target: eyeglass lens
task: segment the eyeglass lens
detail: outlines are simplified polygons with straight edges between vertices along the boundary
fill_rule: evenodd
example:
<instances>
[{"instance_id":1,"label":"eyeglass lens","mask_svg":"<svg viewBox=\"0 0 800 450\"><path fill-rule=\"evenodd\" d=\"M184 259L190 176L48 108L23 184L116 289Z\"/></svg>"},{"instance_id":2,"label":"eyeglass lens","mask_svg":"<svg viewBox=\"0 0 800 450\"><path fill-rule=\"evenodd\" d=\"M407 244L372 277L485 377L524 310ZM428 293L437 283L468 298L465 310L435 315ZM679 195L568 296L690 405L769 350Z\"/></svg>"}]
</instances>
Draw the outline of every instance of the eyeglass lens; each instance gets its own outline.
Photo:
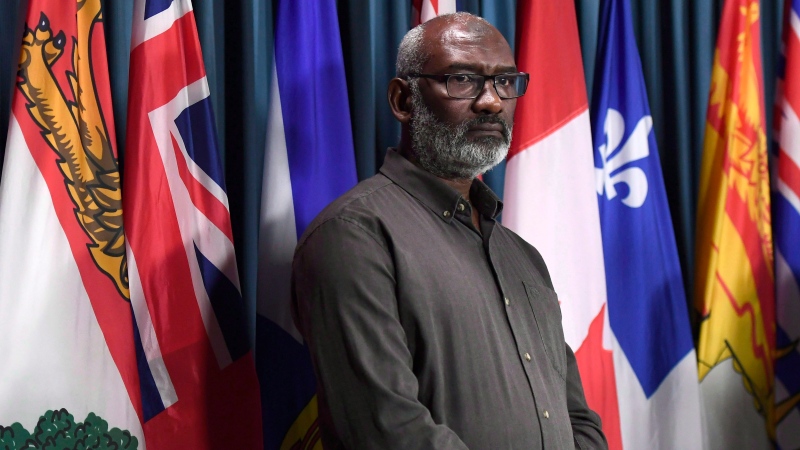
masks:
<instances>
[{"instance_id":1,"label":"eyeglass lens","mask_svg":"<svg viewBox=\"0 0 800 450\"><path fill-rule=\"evenodd\" d=\"M464 74L456 74L448 76L447 83L448 94L452 97L459 98L475 98L481 91L485 83L486 77L480 75ZM518 74L503 74L494 77L494 85L499 97L508 99L519 97L525 93L527 86L527 79L524 75Z\"/></svg>"}]
</instances>

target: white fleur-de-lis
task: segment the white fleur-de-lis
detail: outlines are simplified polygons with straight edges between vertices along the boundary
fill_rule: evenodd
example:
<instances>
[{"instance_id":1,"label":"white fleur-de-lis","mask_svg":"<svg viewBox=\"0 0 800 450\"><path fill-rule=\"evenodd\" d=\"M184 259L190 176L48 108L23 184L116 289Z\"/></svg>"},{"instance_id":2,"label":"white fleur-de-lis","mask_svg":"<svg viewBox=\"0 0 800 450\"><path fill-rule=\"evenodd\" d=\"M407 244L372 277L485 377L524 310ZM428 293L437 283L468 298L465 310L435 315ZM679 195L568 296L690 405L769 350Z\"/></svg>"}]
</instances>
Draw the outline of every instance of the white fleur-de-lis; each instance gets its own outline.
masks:
<instances>
[{"instance_id":1,"label":"white fleur-de-lis","mask_svg":"<svg viewBox=\"0 0 800 450\"><path fill-rule=\"evenodd\" d=\"M603 168L595 168L597 194L603 196L604 190L609 201L617 196L616 184L623 183L627 184L629 189L627 197L620 199L627 207L636 208L641 207L647 197L648 184L645 172L640 167L628 167L622 170L618 170L626 164L647 157L649 153L648 136L652 128L652 117L648 115L641 118L632 133L619 151L615 153L621 142L625 129L625 123L622 114L618 111L609 107L604 125L606 142L598 147L603 163Z\"/></svg>"}]
</instances>

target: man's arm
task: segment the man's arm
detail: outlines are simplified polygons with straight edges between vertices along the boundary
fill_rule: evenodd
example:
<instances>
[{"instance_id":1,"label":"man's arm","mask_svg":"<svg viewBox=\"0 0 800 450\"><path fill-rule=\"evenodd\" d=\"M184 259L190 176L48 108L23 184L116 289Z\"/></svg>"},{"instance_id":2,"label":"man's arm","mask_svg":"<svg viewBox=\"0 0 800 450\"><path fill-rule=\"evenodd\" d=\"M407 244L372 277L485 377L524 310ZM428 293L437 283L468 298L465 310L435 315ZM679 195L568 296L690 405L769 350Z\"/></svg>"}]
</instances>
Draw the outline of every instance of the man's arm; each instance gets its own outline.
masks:
<instances>
[{"instance_id":1,"label":"man's arm","mask_svg":"<svg viewBox=\"0 0 800 450\"><path fill-rule=\"evenodd\" d=\"M567 353L567 403L576 449L608 449L608 444L602 431L600 417L588 407L584 394L575 356L569 345L565 344Z\"/></svg>"},{"instance_id":2,"label":"man's arm","mask_svg":"<svg viewBox=\"0 0 800 450\"><path fill-rule=\"evenodd\" d=\"M296 323L309 346L321 390L319 400L327 405L336 433L346 448L361 449L467 449L450 428L433 423L429 410L418 401L418 382L412 370L412 356L409 351L405 333L399 321L392 259L382 237L351 220L336 217L323 223L298 247L293 264L293 310Z\"/></svg>"}]
</instances>

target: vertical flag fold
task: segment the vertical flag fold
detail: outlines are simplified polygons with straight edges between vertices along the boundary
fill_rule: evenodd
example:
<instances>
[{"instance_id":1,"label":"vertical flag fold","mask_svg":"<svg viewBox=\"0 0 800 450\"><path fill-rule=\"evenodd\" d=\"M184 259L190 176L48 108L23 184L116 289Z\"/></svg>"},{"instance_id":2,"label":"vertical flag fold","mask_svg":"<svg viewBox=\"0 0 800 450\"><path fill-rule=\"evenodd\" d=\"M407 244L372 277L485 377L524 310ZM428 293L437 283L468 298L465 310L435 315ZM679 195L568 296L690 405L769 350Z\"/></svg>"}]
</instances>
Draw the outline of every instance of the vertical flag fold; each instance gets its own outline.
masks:
<instances>
[{"instance_id":1,"label":"vertical flag fold","mask_svg":"<svg viewBox=\"0 0 800 450\"><path fill-rule=\"evenodd\" d=\"M296 242L307 226L324 207L356 184L355 161L343 59L335 0L279 0L276 7L275 26L275 48L263 183L259 243L259 268L257 312L257 367L262 390L264 444L266 449L321 448L315 391L316 385L308 351L292 321L290 311L290 278L292 257Z\"/></svg>"}]
</instances>

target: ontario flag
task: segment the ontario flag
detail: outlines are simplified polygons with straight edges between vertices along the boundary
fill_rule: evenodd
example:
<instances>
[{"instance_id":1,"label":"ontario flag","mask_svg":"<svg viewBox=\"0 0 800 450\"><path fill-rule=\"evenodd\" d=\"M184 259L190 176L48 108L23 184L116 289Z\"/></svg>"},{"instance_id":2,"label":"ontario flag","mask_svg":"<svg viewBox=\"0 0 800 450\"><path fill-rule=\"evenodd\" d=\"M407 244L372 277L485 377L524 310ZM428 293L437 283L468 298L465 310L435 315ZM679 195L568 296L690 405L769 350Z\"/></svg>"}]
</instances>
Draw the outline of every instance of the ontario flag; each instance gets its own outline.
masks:
<instances>
[{"instance_id":1,"label":"ontario flag","mask_svg":"<svg viewBox=\"0 0 800 450\"><path fill-rule=\"evenodd\" d=\"M697 228L695 304L701 316L698 352L700 388L702 397L707 448L770 448L775 440L776 416L773 360L776 348L772 229L759 30L760 13L758 0L728 0L723 11L713 65L699 192Z\"/></svg>"},{"instance_id":2,"label":"ontario flag","mask_svg":"<svg viewBox=\"0 0 800 450\"><path fill-rule=\"evenodd\" d=\"M589 115L574 2L570 0L520 0L517 4L517 62L519 70L530 73L531 85L529 93L518 100L512 141L506 168L503 223L537 248L546 262L561 305L566 343L575 351L587 400L592 408L601 415L604 431L612 449L621 447L620 427L613 362L606 310L606 284Z\"/></svg>"},{"instance_id":3,"label":"ontario flag","mask_svg":"<svg viewBox=\"0 0 800 450\"><path fill-rule=\"evenodd\" d=\"M127 264L134 329L142 344L136 355L139 395L132 400L141 419L147 449L175 449L262 448L259 388L245 323L223 173L218 149L212 106L191 2L187 0L136 0L134 6L131 46L124 193Z\"/></svg>"},{"instance_id":4,"label":"ontario flag","mask_svg":"<svg viewBox=\"0 0 800 450\"><path fill-rule=\"evenodd\" d=\"M262 392L264 443L265 449L321 449L315 379L308 350L292 319L290 309L290 279L292 258L297 241L309 224L324 207L356 184L356 169L344 67L335 0L277 0L275 12L274 58L272 70L259 232L259 259L257 295L257 366Z\"/></svg>"},{"instance_id":5,"label":"ontario flag","mask_svg":"<svg viewBox=\"0 0 800 450\"><path fill-rule=\"evenodd\" d=\"M778 448L785 449L800 448L800 361L800 277L800 177L800 0L794 0L785 2L784 41L778 85L778 93L774 117L778 142L772 181L772 210L774 214L773 230L775 245L775 259L777 356L775 370L775 395L777 428L776 435Z\"/></svg>"},{"instance_id":6,"label":"ontario flag","mask_svg":"<svg viewBox=\"0 0 800 450\"><path fill-rule=\"evenodd\" d=\"M440 15L456 12L456 0L412 0L412 28L431 19Z\"/></svg>"},{"instance_id":7,"label":"ontario flag","mask_svg":"<svg viewBox=\"0 0 800 450\"><path fill-rule=\"evenodd\" d=\"M649 106L628 0L600 0L600 28L592 107L595 165L606 278L609 328L605 330L611 343L620 420L622 447L630 449L654 448L663 449L681 449L702 448L700 401L697 379L697 363L689 321L688 308Z\"/></svg>"},{"instance_id":8,"label":"ontario flag","mask_svg":"<svg viewBox=\"0 0 800 450\"><path fill-rule=\"evenodd\" d=\"M101 444L121 449L144 448L144 439L137 356L143 349L133 319L122 219L120 177L106 57L104 15L101 0L63 1L29 0L27 9L0 188L0 351L0 448L86 448Z\"/></svg>"}]
</instances>

